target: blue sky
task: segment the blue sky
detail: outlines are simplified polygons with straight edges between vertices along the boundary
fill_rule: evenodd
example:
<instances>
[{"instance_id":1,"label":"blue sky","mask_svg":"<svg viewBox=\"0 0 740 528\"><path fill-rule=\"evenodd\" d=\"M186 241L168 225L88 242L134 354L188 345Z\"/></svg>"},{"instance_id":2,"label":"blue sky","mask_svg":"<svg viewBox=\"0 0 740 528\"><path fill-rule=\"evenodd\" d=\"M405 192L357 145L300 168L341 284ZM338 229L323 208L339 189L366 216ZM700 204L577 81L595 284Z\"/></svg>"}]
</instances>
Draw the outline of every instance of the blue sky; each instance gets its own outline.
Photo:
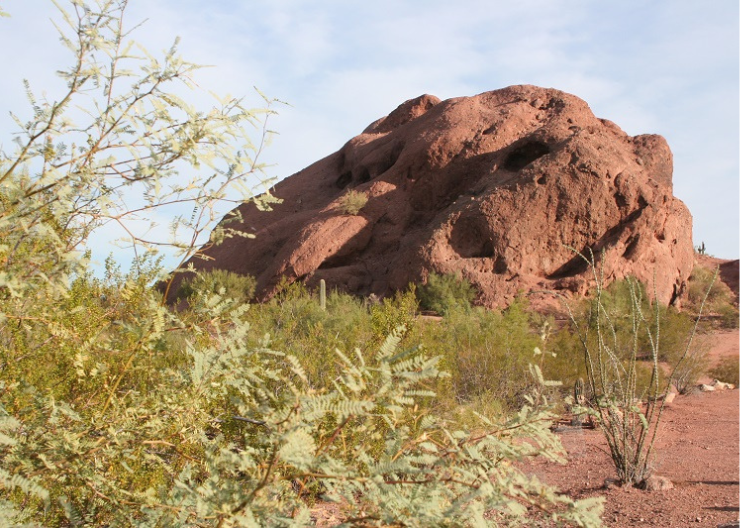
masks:
<instances>
[{"instance_id":1,"label":"blue sky","mask_svg":"<svg viewBox=\"0 0 740 528\"><path fill-rule=\"evenodd\" d=\"M149 19L133 36L153 52L168 48L176 36L182 37L181 52L190 61L216 66L202 71L197 78L203 88L243 96L259 106L251 86L289 103L270 124L279 134L265 156L275 177L283 178L338 149L349 139L407 99L427 92L444 99L525 83L560 89L586 100L597 116L612 120L629 134L656 133L665 136L674 153L674 194L688 204L694 218L694 243L704 242L709 253L725 258L739 257L739 71L738 1L669 0L604 2L593 0L444 1L247 0L129 0L128 23ZM48 0L6 0L0 4L13 18L0 20L0 47L14 52L3 57L5 73L0 80L0 98L6 110L27 110L21 79L28 78L37 90L47 86L53 99L54 70L68 62L49 20L58 16ZM5 110L0 113L0 142L7 146L13 125Z\"/></svg>"}]
</instances>

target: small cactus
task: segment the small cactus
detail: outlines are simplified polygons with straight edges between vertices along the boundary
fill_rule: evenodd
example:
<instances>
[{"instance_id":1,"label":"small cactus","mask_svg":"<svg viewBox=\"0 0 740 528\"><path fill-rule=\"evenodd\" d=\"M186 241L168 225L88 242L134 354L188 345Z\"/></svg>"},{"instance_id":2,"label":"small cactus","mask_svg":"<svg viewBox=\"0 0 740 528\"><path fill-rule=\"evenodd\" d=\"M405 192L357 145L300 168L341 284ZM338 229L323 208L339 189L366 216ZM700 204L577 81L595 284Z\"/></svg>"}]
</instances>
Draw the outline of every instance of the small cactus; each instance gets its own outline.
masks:
<instances>
[{"instance_id":1,"label":"small cactus","mask_svg":"<svg viewBox=\"0 0 740 528\"><path fill-rule=\"evenodd\" d=\"M578 378L574 386L573 399L573 405L578 413L574 415L572 419L571 425L578 427L583 426L583 412L582 407L586 404L585 391L585 384L583 378Z\"/></svg>"},{"instance_id":2,"label":"small cactus","mask_svg":"<svg viewBox=\"0 0 740 528\"><path fill-rule=\"evenodd\" d=\"M326 283L324 279L321 279L319 284L320 286L319 290L320 306L322 310L326 310Z\"/></svg>"}]
</instances>

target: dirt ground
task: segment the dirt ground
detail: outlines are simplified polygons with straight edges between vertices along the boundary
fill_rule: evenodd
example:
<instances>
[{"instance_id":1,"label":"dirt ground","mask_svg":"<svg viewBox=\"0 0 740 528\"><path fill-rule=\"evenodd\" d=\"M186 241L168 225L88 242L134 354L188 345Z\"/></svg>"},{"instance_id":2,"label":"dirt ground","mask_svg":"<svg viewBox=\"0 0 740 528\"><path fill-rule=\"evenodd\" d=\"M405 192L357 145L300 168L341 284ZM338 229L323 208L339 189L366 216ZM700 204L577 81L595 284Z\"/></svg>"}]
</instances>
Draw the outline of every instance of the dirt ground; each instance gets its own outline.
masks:
<instances>
[{"instance_id":1,"label":"dirt ground","mask_svg":"<svg viewBox=\"0 0 740 528\"><path fill-rule=\"evenodd\" d=\"M699 392L686 396L678 396L671 405L667 403L655 448L654 464L656 473L669 478L675 485L673 490L648 492L632 488L604 487L605 480L616 476L608 452L607 444L598 430L564 427L558 432L569 455L569 463L564 466L544 463L532 464L530 472L574 498L605 496L606 504L603 519L605 526L618 527L646 526L677 527L719 526L738 520L739 464L738 456L739 406L738 390L707 393ZM737 332L735 332L735 353L737 353Z\"/></svg>"},{"instance_id":2,"label":"dirt ground","mask_svg":"<svg viewBox=\"0 0 740 528\"><path fill-rule=\"evenodd\" d=\"M676 485L672 490L648 492L632 488L604 487L605 480L616 476L604 438L599 430L569 427L560 427L558 433L568 453L569 462L566 466L544 463L532 463L528 471L573 498L605 496L606 504L603 519L605 527L651 526L668 528L710 526L715 527L738 521L740 484L739 465L740 397L737 389L731 391L700 392L678 397L666 406L655 448L654 466L656 474L669 478ZM713 364L725 356L738 357L740 334L736 331L714 333L709 354Z\"/></svg>"}]
</instances>

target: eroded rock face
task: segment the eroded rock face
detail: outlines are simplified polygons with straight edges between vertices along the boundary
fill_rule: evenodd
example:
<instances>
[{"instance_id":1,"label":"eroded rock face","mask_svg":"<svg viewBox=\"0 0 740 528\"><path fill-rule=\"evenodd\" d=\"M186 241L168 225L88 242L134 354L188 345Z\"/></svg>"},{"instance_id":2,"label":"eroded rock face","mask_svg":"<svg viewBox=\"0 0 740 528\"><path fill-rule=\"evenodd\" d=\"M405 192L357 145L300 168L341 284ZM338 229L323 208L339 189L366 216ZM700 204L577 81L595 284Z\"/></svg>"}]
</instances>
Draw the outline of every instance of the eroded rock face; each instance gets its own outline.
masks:
<instances>
[{"instance_id":1,"label":"eroded rock face","mask_svg":"<svg viewBox=\"0 0 740 528\"><path fill-rule=\"evenodd\" d=\"M654 135L628 136L613 122L596 118L583 100L560 91L529 86L515 86L478 95L442 101L428 94L406 102L351 140L340 150L279 183L273 193L284 201L269 213L260 212L251 204L242 205L243 229L257 236L253 239L234 238L206 252L214 261L194 261L195 267L226 269L257 277L259 298L270 297L283 277L289 281L304 280L312 284L323 278L329 286L362 295L384 295L425 279L429 272L460 273L479 288L481 305L503 307L520 291L553 290L584 293L593 281L587 266L570 248L599 255L603 250L606 280L632 275L655 286L661 303L677 302L693 267L692 218L686 206L672 195L672 154L664 138ZM351 189L367 193L369 201L356 217L341 213L340 198Z\"/></svg>"}]
</instances>

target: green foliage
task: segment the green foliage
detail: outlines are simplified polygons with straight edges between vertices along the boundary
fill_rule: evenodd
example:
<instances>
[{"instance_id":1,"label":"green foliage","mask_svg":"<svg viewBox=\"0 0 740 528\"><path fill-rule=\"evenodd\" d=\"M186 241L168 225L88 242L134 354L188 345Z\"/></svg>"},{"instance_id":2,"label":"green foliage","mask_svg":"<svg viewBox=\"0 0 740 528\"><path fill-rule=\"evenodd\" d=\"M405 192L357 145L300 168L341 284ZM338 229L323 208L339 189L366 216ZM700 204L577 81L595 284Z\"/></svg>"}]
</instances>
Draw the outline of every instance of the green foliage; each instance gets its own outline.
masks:
<instances>
[{"instance_id":1,"label":"green foliage","mask_svg":"<svg viewBox=\"0 0 740 528\"><path fill-rule=\"evenodd\" d=\"M352 188L339 198L338 205L338 209L342 214L351 215L358 215L362 208L367 204L368 198L366 193L357 191Z\"/></svg>"},{"instance_id":2,"label":"green foliage","mask_svg":"<svg viewBox=\"0 0 740 528\"><path fill-rule=\"evenodd\" d=\"M27 385L28 368L7 380L19 388L3 392L2 404L7 417L0 432L7 437L0 452L5 470L15 478L3 484L9 499L25 506L13 514L14 523L25 520L48 524L212 526L225 522L238 526L308 522L305 492L342 503L345 515L369 523L423 526L465 522L486 526L482 513L495 509L509 524L525 514L528 504L558 512L558 518L596 525L599 502L575 503L519 473L511 462L537 453L560 461L563 452L546 426L552 417L540 398L530 399L518 413L504 420L478 422L479 435L449 428L425 406L440 375L439 358L430 358L417 348L400 349L401 333L392 335L372 354L335 352L336 374L324 387L313 384L298 357L273 351L266 342L252 347L246 307L216 296L187 312L188 325L163 307L154 289L138 290L130 277L129 290L110 288L102 281L81 278L74 289L77 303L94 306L106 290L105 305L120 305L135 296L135 310L128 311L131 331L146 330L123 354L109 340L94 356L80 358L79 370L69 368L74 389L64 383L55 397ZM58 370L50 355L66 339L57 339L53 345L41 346L34 369L38 387L53 387ZM325 314L347 301L331 295ZM110 326L110 338L123 331L124 323ZM70 319L75 328L86 328L84 318ZM180 332L185 341L172 342L170 335ZM281 301L283 305L302 296L287 295ZM43 326L35 329L43 340ZM66 334L76 343L74 332Z\"/></svg>"},{"instance_id":3,"label":"green foliage","mask_svg":"<svg viewBox=\"0 0 740 528\"><path fill-rule=\"evenodd\" d=\"M685 395L694 389L700 377L704 375L707 371L709 366L709 359L707 355L707 351L711 342L708 336L701 335L695 337L684 356L671 363L673 370L673 384L678 392Z\"/></svg>"},{"instance_id":4,"label":"green foliage","mask_svg":"<svg viewBox=\"0 0 740 528\"><path fill-rule=\"evenodd\" d=\"M536 360L533 352L540 344L540 338L531 331L529 317L522 302L518 301L502 313L476 308L470 310L454 309L441 321L428 321L419 329L420 341L426 350L443 356L443 365L451 376L439 390L450 411L460 405L479 410L487 408L489 413L498 410L503 414L519 407L525 402L525 397L534 386L529 374L529 364Z\"/></svg>"},{"instance_id":5,"label":"green foliage","mask_svg":"<svg viewBox=\"0 0 740 528\"><path fill-rule=\"evenodd\" d=\"M432 311L445 316L450 310L457 308L469 309L478 294L470 282L459 275L448 274L442 275L434 273L430 273L428 278L426 284L419 286L418 290L419 304L422 309Z\"/></svg>"},{"instance_id":6,"label":"green foliage","mask_svg":"<svg viewBox=\"0 0 740 528\"><path fill-rule=\"evenodd\" d=\"M740 376L738 358L737 356L728 356L721 359L714 367L709 370L709 376L720 381L733 384L736 387L740 386Z\"/></svg>"},{"instance_id":7,"label":"green foliage","mask_svg":"<svg viewBox=\"0 0 740 528\"><path fill-rule=\"evenodd\" d=\"M614 281L600 292L599 301L606 311L610 333L615 334L609 337L614 346L612 353L621 361L630 361L633 352L638 360L652 361L653 347L657 346L658 361L668 362L673 367L684 354L686 344L693 332L695 318L689 313L680 312L674 308L650 302L645 285L630 277L625 279ZM588 323L592 341L589 346L597 346L599 322L596 317L592 299L583 302L574 309L574 315L580 320ZM659 343L655 342L655 329L643 324L634 325L635 310L639 310L646 322L660 320Z\"/></svg>"},{"instance_id":8,"label":"green foliage","mask_svg":"<svg viewBox=\"0 0 740 528\"><path fill-rule=\"evenodd\" d=\"M722 328L738 328L740 318L737 307L733 302L733 294L731 290L723 281L713 281L715 271L696 265L693 270L689 280L686 308L694 313L698 311L706 294L705 313L719 316L719 323Z\"/></svg>"},{"instance_id":9,"label":"green foliage","mask_svg":"<svg viewBox=\"0 0 740 528\"><path fill-rule=\"evenodd\" d=\"M258 170L257 153L241 126L255 123L255 114L230 99L209 113L198 112L165 88L174 80L188 84L195 67L181 60L173 49L160 59L147 54L137 62L121 22L126 3L100 1L92 5L76 0L62 16L70 28L61 40L75 55L74 65L61 73L68 90L58 102L38 101L28 89L34 117L23 128L17 150L0 159L0 459L0 524L10 526L302 526L310 523L309 505L316 500L339 502L350 525L457 526L526 525L530 509L558 524L599 525L601 499L572 500L520 472L514 462L533 455L562 462L563 449L548 427L554 417L542 386L547 386L539 368L533 368L530 395L521 394L522 408L505 416L479 418L471 433L434 412L435 388L445 381L441 357L414 346L416 299L413 289L371 307L333 292L324 311L303 285L288 286L272 301L254 309L242 301L250 281L226 275L202 274L191 285L197 293L182 311L169 309L155 286L164 276L152 242L132 231L130 241L144 251L125 274L109 260L103 278L90 276L87 256L77 251L103 221L122 223L164 205L190 203L196 211L173 221L174 244L186 257L198 253L195 244L229 187L247 188L242 179ZM127 211L120 193L143 189L144 205ZM88 123L73 124L65 110L81 103ZM237 235L221 223L209 243ZM515 309L509 316L523 328L527 317ZM176 177L185 166L188 177Z\"/></svg>"},{"instance_id":10,"label":"green foliage","mask_svg":"<svg viewBox=\"0 0 740 528\"><path fill-rule=\"evenodd\" d=\"M259 346L264 340L264 336L269 335L271 346L286 353L300 357L310 383L316 387L331 387L332 381L341 371L341 364L336 362L333 354L336 348L348 353L357 348L364 349L373 338L369 314L363 303L348 295L334 291L328 294L326 310L321 309L320 304L311 292L301 283L295 283L282 289L281 293L266 303L251 306L246 318L251 328L249 343L253 346Z\"/></svg>"},{"instance_id":11,"label":"green foliage","mask_svg":"<svg viewBox=\"0 0 740 528\"><path fill-rule=\"evenodd\" d=\"M241 303L249 302L254 295L256 284L254 277L241 275L227 270L213 269L215 270L196 272L195 277L184 279L179 288L177 294L177 299L191 299L196 295L203 295L216 294L233 299Z\"/></svg>"},{"instance_id":12,"label":"green foliage","mask_svg":"<svg viewBox=\"0 0 740 528\"><path fill-rule=\"evenodd\" d=\"M401 325L409 331L414 329L418 307L418 303L415 286L412 284L406 292L396 292L393 297L384 298L379 304L374 305L370 308L371 318L371 325L373 333L376 339L381 338Z\"/></svg>"},{"instance_id":13,"label":"green foliage","mask_svg":"<svg viewBox=\"0 0 740 528\"><path fill-rule=\"evenodd\" d=\"M549 379L561 380L565 387L574 387L578 379L587 377L582 344L579 339L577 333L573 332L567 326L556 330L551 333L544 344L545 350L550 352L550 356L546 358L548 362L542 367L543 371Z\"/></svg>"}]
</instances>

